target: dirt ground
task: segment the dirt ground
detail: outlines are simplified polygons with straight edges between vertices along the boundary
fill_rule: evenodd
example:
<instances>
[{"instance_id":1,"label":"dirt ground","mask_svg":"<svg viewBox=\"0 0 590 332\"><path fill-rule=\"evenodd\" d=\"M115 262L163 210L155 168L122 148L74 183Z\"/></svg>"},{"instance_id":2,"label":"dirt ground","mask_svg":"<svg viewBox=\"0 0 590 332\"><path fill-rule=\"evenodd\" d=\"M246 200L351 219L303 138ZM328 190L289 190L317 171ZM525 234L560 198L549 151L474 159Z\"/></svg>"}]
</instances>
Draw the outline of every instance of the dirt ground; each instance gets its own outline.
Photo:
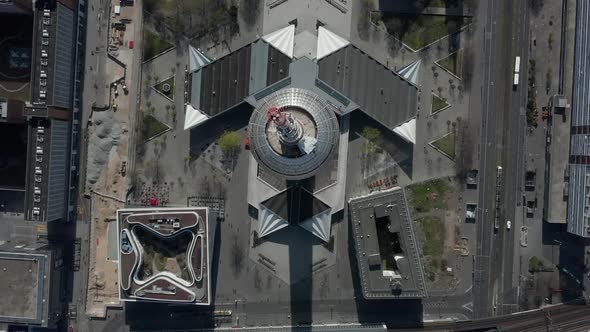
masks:
<instances>
[{"instance_id":1,"label":"dirt ground","mask_svg":"<svg viewBox=\"0 0 590 332\"><path fill-rule=\"evenodd\" d=\"M107 306L117 306L121 304L118 298L118 279L117 262L108 261L108 231L109 223L115 222L117 209L123 208L128 185L126 176L122 175L122 163L127 161L128 156L129 126L129 104L134 101L134 96L124 94L119 84L118 97L111 101L117 104L117 110L110 109L103 112L112 112L113 122L122 128L121 135L108 153L107 163L102 167L99 176L95 183L89 187L92 198L91 239L89 277L86 312L90 317L104 317ZM122 76L124 71L118 66L114 66L107 71L110 82L114 82ZM89 126L89 137L93 138L93 126ZM122 53L129 50L119 50ZM111 96L115 95L111 90ZM111 227L116 227L114 223Z\"/></svg>"},{"instance_id":2,"label":"dirt ground","mask_svg":"<svg viewBox=\"0 0 590 332\"><path fill-rule=\"evenodd\" d=\"M92 316L104 316L106 310L105 305L118 305L118 285L117 266L116 262L107 260L108 248L108 224L115 222L116 210L124 207L125 194L127 190L127 180L121 173L121 162L127 159L129 134L123 133L117 146L112 148L108 162L104 167L98 180L92 187L92 199L93 209L92 213L91 248L91 257L89 275L87 313ZM127 123L128 111L121 109L115 115L115 120L120 123Z\"/></svg>"}]
</instances>

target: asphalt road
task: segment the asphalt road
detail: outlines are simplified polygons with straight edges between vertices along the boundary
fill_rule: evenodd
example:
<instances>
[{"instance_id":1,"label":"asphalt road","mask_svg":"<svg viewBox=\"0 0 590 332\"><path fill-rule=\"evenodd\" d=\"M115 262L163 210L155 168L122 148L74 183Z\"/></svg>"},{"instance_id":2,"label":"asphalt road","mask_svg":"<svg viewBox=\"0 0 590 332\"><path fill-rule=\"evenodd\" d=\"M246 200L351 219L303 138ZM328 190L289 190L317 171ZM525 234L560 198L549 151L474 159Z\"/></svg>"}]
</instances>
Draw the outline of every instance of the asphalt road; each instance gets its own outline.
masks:
<instances>
[{"instance_id":1,"label":"asphalt road","mask_svg":"<svg viewBox=\"0 0 590 332\"><path fill-rule=\"evenodd\" d=\"M70 303L77 307L77 318L71 320L70 324L74 325L78 331L89 331L87 318L85 314L88 279L90 236L90 201L82 196L85 192L86 176L88 139L87 123L92 111L92 105L96 102L98 90L104 88L104 72L106 60L106 32L108 28L107 20L109 1L101 0L87 5L86 22L86 42L84 72L84 81L82 97L81 118L80 149L79 154L80 158L79 165L80 174L78 180L77 219L72 225L71 234L68 238L68 250L73 249L72 241L76 238L81 238L80 263L79 271L71 271L69 284L71 288L71 294Z\"/></svg>"},{"instance_id":2,"label":"asphalt road","mask_svg":"<svg viewBox=\"0 0 590 332\"><path fill-rule=\"evenodd\" d=\"M473 278L474 318L485 317L491 315L491 294L492 276L490 270L494 221L496 174L497 165L496 160L496 123L497 119L496 104L497 100L496 96L497 90L493 82L500 82L498 75L500 71L495 70L502 58L500 54L498 29L505 23L501 11L501 3L497 0L490 0L485 5L481 4L479 11L481 20L484 14L485 26L483 39L484 57L481 104L482 110L482 123L481 140L479 146L480 163L479 172L480 176L479 191L479 203L480 213L477 226L477 242Z\"/></svg>"},{"instance_id":3,"label":"asphalt road","mask_svg":"<svg viewBox=\"0 0 590 332\"><path fill-rule=\"evenodd\" d=\"M483 33L483 47L484 51L483 74L481 89L482 124L481 139L479 147L480 161L479 221L477 231L477 243L474 272L474 318L478 318L510 312L515 309L516 291L512 284L514 249L514 226L510 232L506 228L506 220L513 221L516 202L520 199L519 188L522 178L519 174L522 170L522 149L524 129L521 125L520 104L524 93L521 85L513 92L512 83L515 54L525 55L528 36L528 27L525 23L527 9L525 1L507 1L491 0L480 5L480 20L485 20L485 29ZM499 219L499 229L495 232L494 225L496 214L496 186L497 168L500 164L503 169L503 183ZM521 61L521 73L526 70L526 58ZM494 303L500 304L499 309L494 309ZM521 77L520 82L526 82L526 78ZM508 306L503 306L504 301Z\"/></svg>"},{"instance_id":4,"label":"asphalt road","mask_svg":"<svg viewBox=\"0 0 590 332\"><path fill-rule=\"evenodd\" d=\"M527 76L529 43L528 5L526 1L514 1L513 22L522 22L512 26L512 35L511 50L505 50L509 64L503 68L511 82L513 75L515 56L520 56L520 81L518 86L514 87L508 82L503 83L504 93L504 120L502 133L503 137L503 152L501 164L504 171L504 182L502 200L504 208L501 223L510 220L512 225L510 230L502 226L497 232L492 260L492 266L501 266L501 269L494 269L494 280L497 280L497 308L495 314L499 315L512 313L518 310L517 284L513 284L513 274L521 271L514 271L514 259L518 260L520 256L518 252L515 253L515 237L518 242L523 219L522 194L524 187L524 140L526 125L526 111L528 74Z\"/></svg>"}]
</instances>

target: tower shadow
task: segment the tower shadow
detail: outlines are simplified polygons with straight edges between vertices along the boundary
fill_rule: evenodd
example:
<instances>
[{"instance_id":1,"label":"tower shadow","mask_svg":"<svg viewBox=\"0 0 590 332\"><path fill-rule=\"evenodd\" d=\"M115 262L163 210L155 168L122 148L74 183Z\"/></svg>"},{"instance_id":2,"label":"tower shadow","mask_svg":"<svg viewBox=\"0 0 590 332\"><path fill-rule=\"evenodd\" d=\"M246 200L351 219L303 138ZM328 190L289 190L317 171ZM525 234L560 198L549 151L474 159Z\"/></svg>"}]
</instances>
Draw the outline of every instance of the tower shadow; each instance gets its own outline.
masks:
<instances>
[{"instance_id":1,"label":"tower shadow","mask_svg":"<svg viewBox=\"0 0 590 332\"><path fill-rule=\"evenodd\" d=\"M290 251L295 248L290 247L289 262L290 278L294 278L297 270L300 273L304 273L310 277L308 277L290 284L290 297L291 319L291 325L312 325L312 295L313 291L312 284L313 280L312 275L313 271L312 264L312 246L299 246L296 253Z\"/></svg>"}]
</instances>

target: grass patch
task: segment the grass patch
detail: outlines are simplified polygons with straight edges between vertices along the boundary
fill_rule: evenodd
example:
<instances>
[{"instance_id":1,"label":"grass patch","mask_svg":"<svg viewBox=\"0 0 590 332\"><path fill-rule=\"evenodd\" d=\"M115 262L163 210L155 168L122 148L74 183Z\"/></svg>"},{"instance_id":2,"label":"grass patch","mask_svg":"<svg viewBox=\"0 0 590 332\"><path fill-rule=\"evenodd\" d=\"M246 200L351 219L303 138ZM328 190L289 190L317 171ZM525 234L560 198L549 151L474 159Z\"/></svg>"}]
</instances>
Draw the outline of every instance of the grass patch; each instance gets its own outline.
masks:
<instances>
[{"instance_id":1,"label":"grass patch","mask_svg":"<svg viewBox=\"0 0 590 332\"><path fill-rule=\"evenodd\" d=\"M456 76L461 78L462 66L462 50L460 49L457 51L452 53L446 57L437 61L437 65L438 64Z\"/></svg>"},{"instance_id":2,"label":"grass patch","mask_svg":"<svg viewBox=\"0 0 590 332\"><path fill-rule=\"evenodd\" d=\"M551 272L554 270L552 265L548 264L545 263L544 259L540 258L536 256L534 256L529 259L529 272L531 273L544 272Z\"/></svg>"},{"instance_id":3,"label":"grass patch","mask_svg":"<svg viewBox=\"0 0 590 332\"><path fill-rule=\"evenodd\" d=\"M156 253L154 259L154 263L157 270L158 271L165 271L166 264L167 260L167 257L166 257L160 253Z\"/></svg>"},{"instance_id":4,"label":"grass patch","mask_svg":"<svg viewBox=\"0 0 590 332\"><path fill-rule=\"evenodd\" d=\"M390 35L392 35L415 50L419 49L447 35L456 33L464 26L470 23L470 19L459 16L420 15L397 15L386 13L381 13L381 20Z\"/></svg>"},{"instance_id":5,"label":"grass patch","mask_svg":"<svg viewBox=\"0 0 590 332\"><path fill-rule=\"evenodd\" d=\"M430 181L411 185L407 187L410 193L410 203L414 212L428 212L434 209L445 209L446 205L444 197L447 191L450 189L448 183L443 178Z\"/></svg>"},{"instance_id":6,"label":"grass patch","mask_svg":"<svg viewBox=\"0 0 590 332\"><path fill-rule=\"evenodd\" d=\"M450 105L451 104L447 103L445 99L440 97L433 93L432 96L432 103L431 114L434 114L440 111Z\"/></svg>"},{"instance_id":7,"label":"grass patch","mask_svg":"<svg viewBox=\"0 0 590 332\"><path fill-rule=\"evenodd\" d=\"M424 264L425 272L429 280L434 281L437 279L437 275L446 267L447 263L443 258L445 233L446 231L443 221L438 217L430 216L415 220L423 236L422 241L422 254L424 257Z\"/></svg>"},{"instance_id":8,"label":"grass patch","mask_svg":"<svg viewBox=\"0 0 590 332\"><path fill-rule=\"evenodd\" d=\"M171 77L161 82L160 82L154 86L154 90L155 89L159 92L167 97L172 100L174 100L174 76Z\"/></svg>"},{"instance_id":9,"label":"grass patch","mask_svg":"<svg viewBox=\"0 0 590 332\"><path fill-rule=\"evenodd\" d=\"M438 217L430 216L416 220L424 236L424 240L422 246L422 251L424 256L441 257L444 251L444 247L445 227L443 221Z\"/></svg>"},{"instance_id":10,"label":"grass patch","mask_svg":"<svg viewBox=\"0 0 590 332\"><path fill-rule=\"evenodd\" d=\"M142 135L145 140L147 140L169 129L170 128L152 116L150 115L144 115L142 123Z\"/></svg>"},{"instance_id":11,"label":"grass patch","mask_svg":"<svg viewBox=\"0 0 590 332\"><path fill-rule=\"evenodd\" d=\"M143 56L144 60L150 59L159 54L173 47L174 45L170 43L163 38L157 33L145 27L143 29Z\"/></svg>"},{"instance_id":12,"label":"grass patch","mask_svg":"<svg viewBox=\"0 0 590 332\"><path fill-rule=\"evenodd\" d=\"M456 134L452 132L432 142L431 144L442 152L453 160L455 157L456 148L455 150L456 143Z\"/></svg>"}]
</instances>

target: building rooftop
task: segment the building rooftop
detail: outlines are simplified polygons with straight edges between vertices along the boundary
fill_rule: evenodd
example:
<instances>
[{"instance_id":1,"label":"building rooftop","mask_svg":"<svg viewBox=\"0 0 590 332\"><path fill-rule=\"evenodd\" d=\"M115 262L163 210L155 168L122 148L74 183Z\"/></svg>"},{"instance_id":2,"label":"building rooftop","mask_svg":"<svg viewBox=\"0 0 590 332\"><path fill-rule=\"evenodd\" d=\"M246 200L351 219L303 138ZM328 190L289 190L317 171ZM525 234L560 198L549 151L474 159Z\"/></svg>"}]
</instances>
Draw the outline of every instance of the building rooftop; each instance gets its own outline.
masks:
<instances>
[{"instance_id":1,"label":"building rooftop","mask_svg":"<svg viewBox=\"0 0 590 332\"><path fill-rule=\"evenodd\" d=\"M120 301L149 301L208 305L210 300L208 224L208 208L140 208L138 209L122 209L117 211L118 235Z\"/></svg>"},{"instance_id":2,"label":"building rooftop","mask_svg":"<svg viewBox=\"0 0 590 332\"><path fill-rule=\"evenodd\" d=\"M0 321L9 322L42 325L46 324L48 309L46 303L48 299L49 291L49 281L50 260L47 254L35 253L20 253L0 251L0 289L3 299L0 304Z\"/></svg>"},{"instance_id":3,"label":"building rooftop","mask_svg":"<svg viewBox=\"0 0 590 332\"><path fill-rule=\"evenodd\" d=\"M587 69L590 61L590 53L589 49L590 41L590 3L582 1L577 3L576 16L576 26L574 60L574 80L572 96L569 172L569 188L567 214L568 232L585 237L590 237L590 205L586 194L590 187L587 178L590 171L590 140L588 136L590 132L590 114L588 110L590 103L589 93L590 89L590 74Z\"/></svg>"},{"instance_id":4,"label":"building rooftop","mask_svg":"<svg viewBox=\"0 0 590 332\"><path fill-rule=\"evenodd\" d=\"M359 105L362 110L388 128L392 129L405 122L417 114L418 91L417 87L408 82L392 71L387 68L353 45L349 45L326 56L318 61L319 67L319 79L326 83Z\"/></svg>"},{"instance_id":5,"label":"building rooftop","mask_svg":"<svg viewBox=\"0 0 590 332\"><path fill-rule=\"evenodd\" d=\"M275 196L274 196L263 202L261 204L285 220L293 224L297 224L321 213L329 209L330 207L317 198L315 196L305 189L300 187L289 187L288 189Z\"/></svg>"},{"instance_id":6,"label":"building rooftop","mask_svg":"<svg viewBox=\"0 0 590 332\"><path fill-rule=\"evenodd\" d=\"M547 175L545 179L546 183L547 193L545 197L544 219L550 223L566 223L568 184L567 180L568 176L568 163L569 151L563 148L569 146L570 134L570 110L559 104L565 98L555 97L551 99L553 107L552 112L553 113L551 126L548 127L550 138L550 143L549 150L547 155L548 163Z\"/></svg>"},{"instance_id":7,"label":"building rooftop","mask_svg":"<svg viewBox=\"0 0 590 332\"><path fill-rule=\"evenodd\" d=\"M374 193L349 200L350 218L352 225L363 295L367 299L400 298L425 298L427 294L421 261L411 219L408 208L404 190L400 188L396 188L386 191Z\"/></svg>"}]
</instances>

